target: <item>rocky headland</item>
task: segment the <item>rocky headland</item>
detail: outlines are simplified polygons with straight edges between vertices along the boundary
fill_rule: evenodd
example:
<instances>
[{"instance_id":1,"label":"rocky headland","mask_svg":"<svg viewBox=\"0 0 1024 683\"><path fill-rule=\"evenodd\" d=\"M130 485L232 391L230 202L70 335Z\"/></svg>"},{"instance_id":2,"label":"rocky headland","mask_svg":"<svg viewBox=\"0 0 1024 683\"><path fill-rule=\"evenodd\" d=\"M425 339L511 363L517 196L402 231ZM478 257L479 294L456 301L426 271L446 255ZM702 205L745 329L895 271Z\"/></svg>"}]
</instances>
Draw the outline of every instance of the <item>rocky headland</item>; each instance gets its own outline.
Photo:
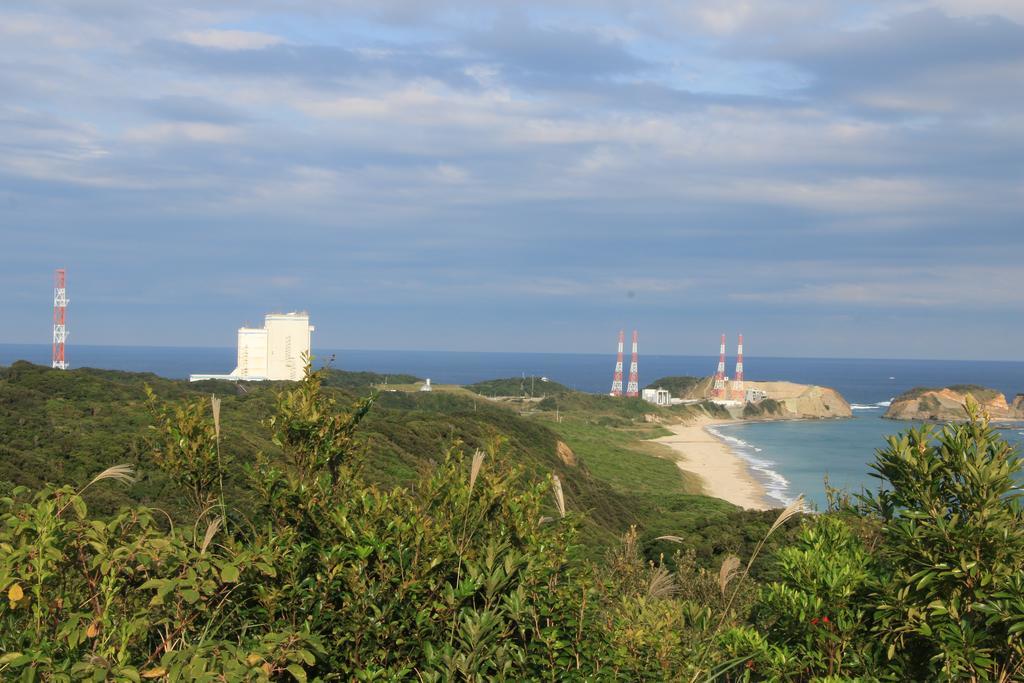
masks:
<instances>
[{"instance_id":1,"label":"rocky headland","mask_svg":"<svg viewBox=\"0 0 1024 683\"><path fill-rule=\"evenodd\" d=\"M767 398L759 404L748 404L744 407L742 416L746 418L775 419L819 419L852 417L851 407L839 392L832 388L815 385L807 385L784 381L771 382L746 382L747 389L759 389L767 393ZM763 415L757 414L756 407L764 407ZM777 409L773 411L766 410L773 404L777 404Z\"/></svg>"},{"instance_id":2,"label":"rocky headland","mask_svg":"<svg viewBox=\"0 0 1024 683\"><path fill-rule=\"evenodd\" d=\"M832 388L784 381L745 381L744 386L744 397L747 390L761 390L765 398L752 402L746 402L737 395L733 401L726 401L721 408L735 419L778 420L848 418L852 416L850 405L839 392ZM664 388L669 390L673 396L688 401L711 400L714 377L665 377L649 384L648 388Z\"/></svg>"},{"instance_id":3,"label":"rocky headland","mask_svg":"<svg viewBox=\"0 0 1024 683\"><path fill-rule=\"evenodd\" d=\"M945 422L966 420L965 404L969 395L975 399L992 420L1017 420L1024 419L1024 394L1018 394L1011 403L1004 394L993 389L976 385L954 385L949 387L935 388L918 387L910 390L895 398L883 416L888 419L902 420Z\"/></svg>"}]
</instances>

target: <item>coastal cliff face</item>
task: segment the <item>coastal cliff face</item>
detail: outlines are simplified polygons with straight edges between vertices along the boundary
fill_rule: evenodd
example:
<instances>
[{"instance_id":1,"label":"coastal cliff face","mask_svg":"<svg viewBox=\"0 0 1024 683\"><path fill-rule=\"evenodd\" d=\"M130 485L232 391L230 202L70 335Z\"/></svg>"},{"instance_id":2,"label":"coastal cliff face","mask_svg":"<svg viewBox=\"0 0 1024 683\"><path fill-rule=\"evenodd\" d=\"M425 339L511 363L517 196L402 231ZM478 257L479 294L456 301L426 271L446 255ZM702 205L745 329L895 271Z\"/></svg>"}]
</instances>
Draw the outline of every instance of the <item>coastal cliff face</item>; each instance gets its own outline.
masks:
<instances>
[{"instance_id":1,"label":"coastal cliff face","mask_svg":"<svg viewBox=\"0 0 1024 683\"><path fill-rule=\"evenodd\" d=\"M766 392L767 396L781 405L781 410L775 414L764 416L768 419L806 419L847 418L853 415L849 404L835 389L814 385L807 385L781 381L779 382L745 382L747 389L760 389Z\"/></svg>"},{"instance_id":2,"label":"coastal cliff face","mask_svg":"<svg viewBox=\"0 0 1024 683\"><path fill-rule=\"evenodd\" d=\"M759 389L765 392L768 400L720 409L723 413L728 412L734 419L774 420L847 418L852 416L850 404L833 388L782 381L761 382L757 381L745 381L745 389ZM664 377L650 384L650 388L657 387L668 389L674 397L690 400L706 400L712 397L714 377Z\"/></svg>"},{"instance_id":3,"label":"coastal cliff face","mask_svg":"<svg viewBox=\"0 0 1024 683\"><path fill-rule=\"evenodd\" d=\"M966 419L964 407L968 395L972 396L992 419L1024 419L1024 395L1017 395L1012 404L1008 404L1005 395L993 389L970 385L957 385L943 388L915 388L895 398L883 417L898 420L931 421L958 421Z\"/></svg>"}]
</instances>

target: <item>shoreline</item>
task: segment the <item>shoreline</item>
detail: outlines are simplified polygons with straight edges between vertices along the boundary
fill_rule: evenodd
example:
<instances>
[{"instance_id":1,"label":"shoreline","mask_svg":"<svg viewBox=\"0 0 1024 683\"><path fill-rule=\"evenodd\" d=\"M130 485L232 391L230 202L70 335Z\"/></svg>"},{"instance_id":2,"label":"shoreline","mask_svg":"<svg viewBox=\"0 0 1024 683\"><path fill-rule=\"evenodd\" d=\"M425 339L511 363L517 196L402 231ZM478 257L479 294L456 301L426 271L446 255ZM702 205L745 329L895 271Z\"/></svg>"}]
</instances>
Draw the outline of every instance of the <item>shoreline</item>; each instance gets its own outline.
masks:
<instances>
[{"instance_id":1,"label":"shoreline","mask_svg":"<svg viewBox=\"0 0 1024 683\"><path fill-rule=\"evenodd\" d=\"M662 425L673 434L651 440L667 446L676 454L675 463L680 470L696 475L701 479L704 493L709 496L719 498L746 509L765 510L777 508L779 504L771 502L765 488L755 476L748 462L734 452L726 442L708 430L711 426L729 424L732 420L699 418L686 424Z\"/></svg>"}]
</instances>

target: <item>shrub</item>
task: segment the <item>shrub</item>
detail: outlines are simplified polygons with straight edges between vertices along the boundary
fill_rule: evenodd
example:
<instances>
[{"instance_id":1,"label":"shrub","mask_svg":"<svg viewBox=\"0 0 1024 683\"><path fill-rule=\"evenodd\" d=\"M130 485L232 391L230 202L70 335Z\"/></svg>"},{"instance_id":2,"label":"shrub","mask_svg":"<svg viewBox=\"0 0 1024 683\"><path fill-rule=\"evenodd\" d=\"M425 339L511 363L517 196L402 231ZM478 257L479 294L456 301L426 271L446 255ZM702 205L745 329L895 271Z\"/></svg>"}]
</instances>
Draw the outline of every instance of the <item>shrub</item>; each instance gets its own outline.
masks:
<instances>
[{"instance_id":1,"label":"shrub","mask_svg":"<svg viewBox=\"0 0 1024 683\"><path fill-rule=\"evenodd\" d=\"M8 598L0 607L0 669L27 677L221 679L275 678L396 679L417 675L424 680L475 679L520 679L545 670L553 678L593 675L607 659L591 642L592 607L588 607L587 568L568 562L576 527L572 516L545 517L551 480L529 485L520 470L504 463L497 447L468 459L456 443L417 486L384 491L362 482L355 433L373 398L343 408L321 392L321 374L311 372L305 381L280 395L275 416L267 421L284 461L261 459L249 471L261 504L258 518L225 521L210 504L184 527L160 523L161 513L141 508L127 509L108 522L91 519L80 490L46 487L31 498L22 487L0 502L0 586ZM157 438L162 465L198 503L211 503L210 429L196 403L172 408L155 407L163 435L180 448L170 456L166 439ZM112 470L94 479L128 478L126 470Z\"/></svg>"},{"instance_id":2,"label":"shrub","mask_svg":"<svg viewBox=\"0 0 1024 683\"><path fill-rule=\"evenodd\" d=\"M893 667L900 674L950 679L1017 680L1024 669L1024 595L1021 576L1024 569L1024 519L1019 501L1021 494L1015 477L1022 468L1016 452L981 415L977 401L967 401L968 423L936 429L926 426L889 439L887 448L880 451L872 468L884 484L877 494L864 499L863 512L880 523L882 541L876 555L880 566L876 580L877 608L875 634L884 644Z\"/></svg>"}]
</instances>

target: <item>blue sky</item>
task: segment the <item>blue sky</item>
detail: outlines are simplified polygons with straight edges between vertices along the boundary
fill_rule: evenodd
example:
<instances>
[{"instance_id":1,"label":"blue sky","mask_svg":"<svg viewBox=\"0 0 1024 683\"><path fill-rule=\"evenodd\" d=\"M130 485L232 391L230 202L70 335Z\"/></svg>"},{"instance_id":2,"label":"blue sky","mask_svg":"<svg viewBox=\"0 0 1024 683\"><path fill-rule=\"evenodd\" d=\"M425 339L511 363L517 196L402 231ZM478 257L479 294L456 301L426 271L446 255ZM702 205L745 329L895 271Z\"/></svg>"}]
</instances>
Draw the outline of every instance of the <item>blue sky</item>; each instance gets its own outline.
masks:
<instances>
[{"instance_id":1,"label":"blue sky","mask_svg":"<svg viewBox=\"0 0 1024 683\"><path fill-rule=\"evenodd\" d=\"M499 2L495 1L201 0L5 0L0 15L0 343L48 342L52 269L68 267L72 343L231 346L236 328L272 310L309 309L320 347L609 352L619 328L639 328L645 352L714 354L720 332L744 332L750 355L1024 359L1024 4L1018 0L776 0Z\"/></svg>"}]
</instances>

